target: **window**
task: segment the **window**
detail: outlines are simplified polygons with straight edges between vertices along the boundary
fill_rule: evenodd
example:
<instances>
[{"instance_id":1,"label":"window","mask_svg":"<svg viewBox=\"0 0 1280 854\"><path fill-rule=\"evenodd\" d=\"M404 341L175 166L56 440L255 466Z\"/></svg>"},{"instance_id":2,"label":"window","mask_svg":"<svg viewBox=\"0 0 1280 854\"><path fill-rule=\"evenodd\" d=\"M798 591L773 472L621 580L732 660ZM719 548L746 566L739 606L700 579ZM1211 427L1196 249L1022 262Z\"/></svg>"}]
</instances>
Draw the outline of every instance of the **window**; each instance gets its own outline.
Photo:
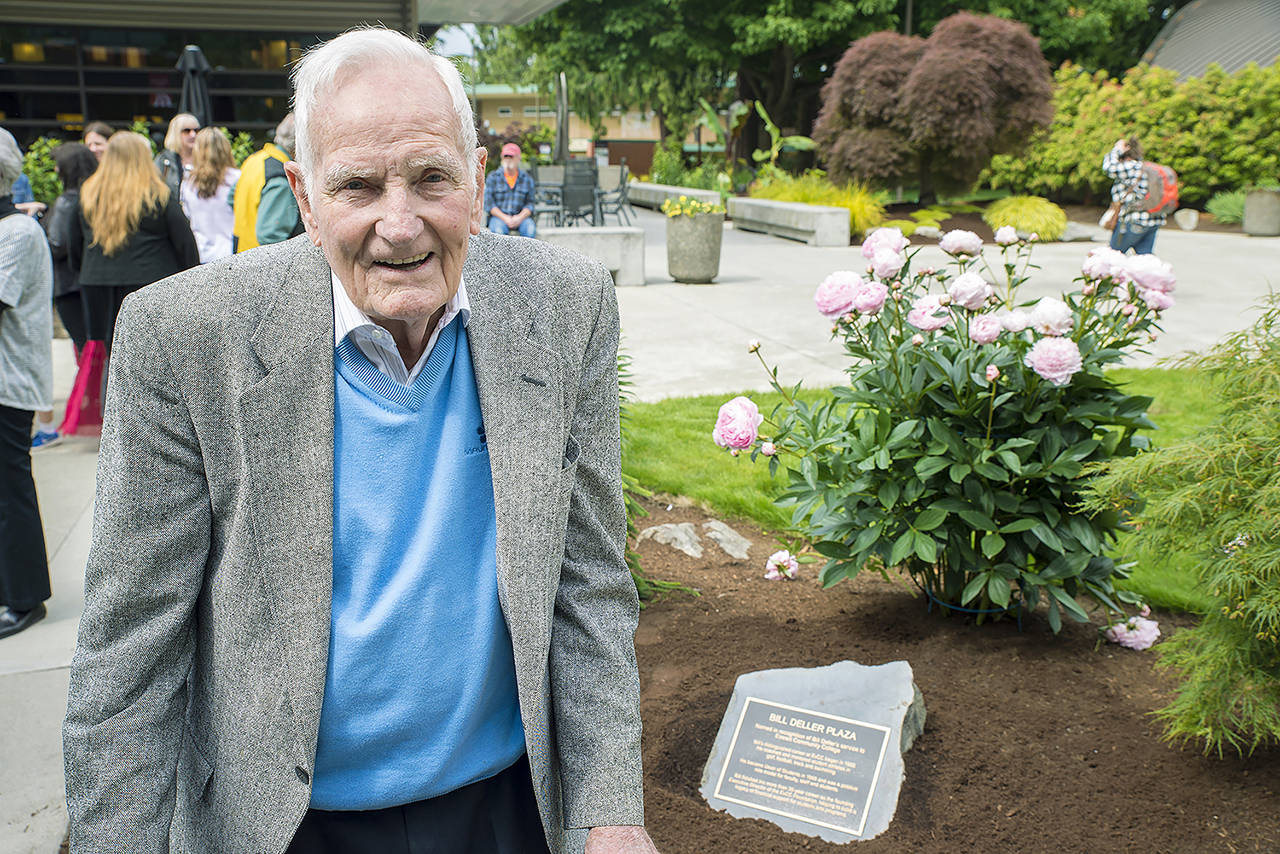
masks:
<instances>
[{"instance_id":1,"label":"window","mask_svg":"<svg viewBox=\"0 0 1280 854\"><path fill-rule=\"evenodd\" d=\"M513 108L509 106L501 106L497 108L497 113L499 117L513 117Z\"/></svg>"}]
</instances>

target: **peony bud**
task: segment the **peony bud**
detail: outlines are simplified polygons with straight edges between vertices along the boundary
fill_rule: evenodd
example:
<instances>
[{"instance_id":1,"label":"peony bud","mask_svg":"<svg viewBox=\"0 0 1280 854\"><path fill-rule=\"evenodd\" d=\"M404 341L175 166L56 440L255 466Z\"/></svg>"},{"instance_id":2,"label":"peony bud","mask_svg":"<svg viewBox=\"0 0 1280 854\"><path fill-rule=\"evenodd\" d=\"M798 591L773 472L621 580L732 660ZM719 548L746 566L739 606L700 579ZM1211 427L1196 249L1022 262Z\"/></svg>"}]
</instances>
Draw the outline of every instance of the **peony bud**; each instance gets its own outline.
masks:
<instances>
[{"instance_id":1,"label":"peony bud","mask_svg":"<svg viewBox=\"0 0 1280 854\"><path fill-rule=\"evenodd\" d=\"M774 456L777 451L776 446L771 442L763 442L760 448L760 453L765 456Z\"/></svg>"},{"instance_id":2,"label":"peony bud","mask_svg":"<svg viewBox=\"0 0 1280 854\"><path fill-rule=\"evenodd\" d=\"M761 343L759 339L750 339L748 343L748 352L753 353L757 352L761 348Z\"/></svg>"},{"instance_id":3,"label":"peony bud","mask_svg":"<svg viewBox=\"0 0 1280 854\"><path fill-rule=\"evenodd\" d=\"M918 333L912 336L911 342L913 346L921 346L924 342L924 337Z\"/></svg>"},{"instance_id":4,"label":"peony bud","mask_svg":"<svg viewBox=\"0 0 1280 854\"><path fill-rule=\"evenodd\" d=\"M1000 374L998 367L994 364L989 364L986 368L986 377L989 382L994 382L999 378Z\"/></svg>"},{"instance_id":5,"label":"peony bud","mask_svg":"<svg viewBox=\"0 0 1280 854\"><path fill-rule=\"evenodd\" d=\"M1090 296L1095 294L1097 289L1096 283L1090 282L1083 286L1082 293L1086 296Z\"/></svg>"},{"instance_id":6,"label":"peony bud","mask_svg":"<svg viewBox=\"0 0 1280 854\"><path fill-rule=\"evenodd\" d=\"M740 455L740 451L739 450L735 448L736 449L731 449L730 452L731 456L732 456L736 457Z\"/></svg>"},{"instance_id":7,"label":"peony bud","mask_svg":"<svg viewBox=\"0 0 1280 854\"><path fill-rule=\"evenodd\" d=\"M1131 303L1127 303L1121 307L1121 314L1128 316L1132 315L1137 311L1137 306Z\"/></svg>"}]
</instances>

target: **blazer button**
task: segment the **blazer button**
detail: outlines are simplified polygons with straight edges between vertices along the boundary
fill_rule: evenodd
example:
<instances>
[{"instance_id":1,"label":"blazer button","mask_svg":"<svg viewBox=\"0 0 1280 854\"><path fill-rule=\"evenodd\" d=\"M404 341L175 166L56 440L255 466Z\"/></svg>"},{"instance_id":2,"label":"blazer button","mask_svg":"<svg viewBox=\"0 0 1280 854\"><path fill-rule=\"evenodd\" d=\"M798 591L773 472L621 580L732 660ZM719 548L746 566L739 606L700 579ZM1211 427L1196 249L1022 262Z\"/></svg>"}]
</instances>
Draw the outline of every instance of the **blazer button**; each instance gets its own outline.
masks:
<instances>
[{"instance_id":1,"label":"blazer button","mask_svg":"<svg viewBox=\"0 0 1280 854\"><path fill-rule=\"evenodd\" d=\"M309 776L307 771L299 765L295 769L296 775L300 782L305 785L309 783Z\"/></svg>"}]
</instances>

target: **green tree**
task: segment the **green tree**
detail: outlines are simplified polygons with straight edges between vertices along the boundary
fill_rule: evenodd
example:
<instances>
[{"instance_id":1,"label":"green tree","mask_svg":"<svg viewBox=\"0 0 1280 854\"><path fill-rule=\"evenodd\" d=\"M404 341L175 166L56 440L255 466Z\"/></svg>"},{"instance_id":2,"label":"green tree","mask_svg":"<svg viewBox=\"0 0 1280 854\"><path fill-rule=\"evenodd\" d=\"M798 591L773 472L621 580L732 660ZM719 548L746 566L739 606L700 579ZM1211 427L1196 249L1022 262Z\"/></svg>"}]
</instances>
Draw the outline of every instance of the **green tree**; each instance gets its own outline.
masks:
<instances>
[{"instance_id":1,"label":"green tree","mask_svg":"<svg viewBox=\"0 0 1280 854\"><path fill-rule=\"evenodd\" d=\"M983 13L1025 23L1039 40L1046 59L1055 68L1067 60L1090 71L1104 69L1113 74L1120 74L1138 64L1143 54L1170 16L1190 0L1053 0L989 0L977 3L954 0L914 0L912 32L927 36L938 22L960 11Z\"/></svg>"}]
</instances>

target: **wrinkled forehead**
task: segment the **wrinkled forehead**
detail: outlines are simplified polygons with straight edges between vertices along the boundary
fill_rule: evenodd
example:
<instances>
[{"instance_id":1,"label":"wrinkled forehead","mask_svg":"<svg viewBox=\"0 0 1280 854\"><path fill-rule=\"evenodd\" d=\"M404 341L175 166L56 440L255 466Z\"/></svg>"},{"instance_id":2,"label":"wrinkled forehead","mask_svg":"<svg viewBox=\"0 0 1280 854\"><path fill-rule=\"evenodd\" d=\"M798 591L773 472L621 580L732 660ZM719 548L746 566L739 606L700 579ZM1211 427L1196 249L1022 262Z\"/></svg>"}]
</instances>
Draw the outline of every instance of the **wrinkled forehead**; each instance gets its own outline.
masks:
<instances>
[{"instance_id":1,"label":"wrinkled forehead","mask_svg":"<svg viewBox=\"0 0 1280 854\"><path fill-rule=\"evenodd\" d=\"M349 65L340 70L330 85L318 93L312 122L314 151L318 160L323 160L326 153L349 142L354 132L367 142L388 141L417 132L424 136L448 140L457 155L464 156L460 123L447 87L436 71L427 64L408 71L400 66L384 63Z\"/></svg>"}]
</instances>

